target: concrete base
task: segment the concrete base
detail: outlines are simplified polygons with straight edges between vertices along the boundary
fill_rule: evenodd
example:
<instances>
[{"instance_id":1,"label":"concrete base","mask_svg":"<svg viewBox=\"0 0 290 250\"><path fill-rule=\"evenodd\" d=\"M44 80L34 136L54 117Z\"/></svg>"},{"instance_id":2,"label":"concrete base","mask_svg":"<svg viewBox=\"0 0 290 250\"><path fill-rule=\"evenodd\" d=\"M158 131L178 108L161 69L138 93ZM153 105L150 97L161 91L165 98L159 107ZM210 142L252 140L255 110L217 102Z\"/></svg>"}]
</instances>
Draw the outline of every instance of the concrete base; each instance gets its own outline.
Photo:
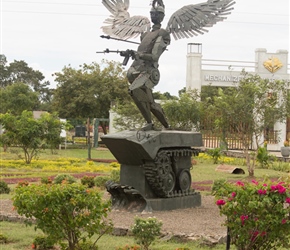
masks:
<instances>
[{"instance_id":1,"label":"concrete base","mask_svg":"<svg viewBox=\"0 0 290 250\"><path fill-rule=\"evenodd\" d=\"M197 207L201 206L201 197L200 193L197 192L193 194L188 196L175 197L171 198L162 198L146 199L147 204L146 211L166 211L178 209L183 209Z\"/></svg>"}]
</instances>

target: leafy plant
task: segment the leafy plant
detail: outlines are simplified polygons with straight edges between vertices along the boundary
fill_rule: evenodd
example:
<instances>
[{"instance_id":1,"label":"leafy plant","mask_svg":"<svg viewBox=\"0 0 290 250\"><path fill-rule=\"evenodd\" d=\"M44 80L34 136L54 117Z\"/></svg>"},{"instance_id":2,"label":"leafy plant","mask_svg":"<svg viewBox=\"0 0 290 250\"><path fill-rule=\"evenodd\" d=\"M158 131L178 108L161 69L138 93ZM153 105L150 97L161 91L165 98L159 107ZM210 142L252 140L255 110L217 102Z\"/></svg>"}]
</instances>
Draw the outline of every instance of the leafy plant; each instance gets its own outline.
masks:
<instances>
[{"instance_id":1,"label":"leafy plant","mask_svg":"<svg viewBox=\"0 0 290 250\"><path fill-rule=\"evenodd\" d=\"M105 220L110 209L110 202L102 200L101 194L95 189L87 189L84 185L73 183L73 184L55 185L49 185L43 184L37 185L33 184L28 186L19 187L15 189L15 194L13 197L13 204L18 213L29 218L36 218L35 224L35 228L43 231L51 239L55 242L60 243L65 239L67 243L66 249L71 250L75 249L80 250L80 244L90 238L95 234L99 235L91 247L95 246L100 237L111 229L111 224L109 220ZM26 221L27 225L32 222Z\"/></svg>"},{"instance_id":2,"label":"leafy plant","mask_svg":"<svg viewBox=\"0 0 290 250\"><path fill-rule=\"evenodd\" d=\"M105 184L109 179L110 181L110 177L108 176L96 176L94 180L95 186L103 189L105 188Z\"/></svg>"},{"instance_id":3,"label":"leafy plant","mask_svg":"<svg viewBox=\"0 0 290 250\"><path fill-rule=\"evenodd\" d=\"M95 186L94 177L92 176L84 176L81 180L82 185L84 185L88 187L89 188L91 188Z\"/></svg>"},{"instance_id":4,"label":"leafy plant","mask_svg":"<svg viewBox=\"0 0 290 250\"><path fill-rule=\"evenodd\" d=\"M132 232L137 244L140 244L146 250L148 250L150 245L154 242L161 232L162 222L157 220L156 218L151 218L145 219L137 217L135 219L135 223L132 227Z\"/></svg>"},{"instance_id":5,"label":"leafy plant","mask_svg":"<svg viewBox=\"0 0 290 250\"><path fill-rule=\"evenodd\" d=\"M54 179L53 183L56 184L60 184L64 183L71 184L76 182L76 180L72 175L66 174L58 174Z\"/></svg>"},{"instance_id":6,"label":"leafy plant","mask_svg":"<svg viewBox=\"0 0 290 250\"><path fill-rule=\"evenodd\" d=\"M116 250L140 250L140 246L136 245L126 245L122 247L117 247Z\"/></svg>"},{"instance_id":7,"label":"leafy plant","mask_svg":"<svg viewBox=\"0 0 290 250\"><path fill-rule=\"evenodd\" d=\"M259 164L262 168L266 168L269 167L270 162L273 161L274 161L275 157L269 154L266 147L259 147L257 153L257 157L256 159Z\"/></svg>"},{"instance_id":8,"label":"leafy plant","mask_svg":"<svg viewBox=\"0 0 290 250\"><path fill-rule=\"evenodd\" d=\"M9 194L11 190L8 186L8 184L4 181L0 180L0 194Z\"/></svg>"},{"instance_id":9,"label":"leafy plant","mask_svg":"<svg viewBox=\"0 0 290 250\"><path fill-rule=\"evenodd\" d=\"M115 182L119 183L120 181L120 170L119 170L113 169L115 170L112 170L109 178Z\"/></svg>"},{"instance_id":10,"label":"leafy plant","mask_svg":"<svg viewBox=\"0 0 290 250\"><path fill-rule=\"evenodd\" d=\"M213 193L216 199L216 203L220 209L220 214L227 217L224 225L228 227L230 232L231 242L240 250L277 249L282 246L288 249L290 246L289 242L290 238L290 221L289 217L290 207L290 179L288 178L283 181L274 182L267 180L261 182L253 181L249 183L238 182L234 184L226 182L219 182L214 186Z\"/></svg>"},{"instance_id":11,"label":"leafy plant","mask_svg":"<svg viewBox=\"0 0 290 250\"><path fill-rule=\"evenodd\" d=\"M4 244L8 243L8 237L5 235L1 233L0 234L0 244Z\"/></svg>"},{"instance_id":12,"label":"leafy plant","mask_svg":"<svg viewBox=\"0 0 290 250\"><path fill-rule=\"evenodd\" d=\"M54 242L52 240L45 236L37 236L33 241L32 248L42 250L53 249L54 245Z\"/></svg>"},{"instance_id":13,"label":"leafy plant","mask_svg":"<svg viewBox=\"0 0 290 250\"><path fill-rule=\"evenodd\" d=\"M222 157L223 153L222 149L220 148L215 148L211 149L208 149L206 152L206 154L210 155L212 157L214 165L215 164L217 164L219 159Z\"/></svg>"},{"instance_id":14,"label":"leafy plant","mask_svg":"<svg viewBox=\"0 0 290 250\"><path fill-rule=\"evenodd\" d=\"M52 179L49 177L42 177L40 181L42 184L52 184Z\"/></svg>"}]
</instances>

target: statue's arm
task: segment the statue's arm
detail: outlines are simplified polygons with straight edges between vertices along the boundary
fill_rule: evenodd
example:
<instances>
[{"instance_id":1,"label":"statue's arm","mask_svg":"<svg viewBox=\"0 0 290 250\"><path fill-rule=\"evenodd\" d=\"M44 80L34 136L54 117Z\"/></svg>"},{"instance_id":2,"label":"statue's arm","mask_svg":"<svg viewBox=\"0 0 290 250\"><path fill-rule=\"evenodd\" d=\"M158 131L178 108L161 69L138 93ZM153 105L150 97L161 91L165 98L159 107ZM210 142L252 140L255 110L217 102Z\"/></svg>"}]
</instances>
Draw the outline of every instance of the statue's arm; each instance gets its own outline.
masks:
<instances>
[{"instance_id":1,"label":"statue's arm","mask_svg":"<svg viewBox=\"0 0 290 250\"><path fill-rule=\"evenodd\" d=\"M170 43L170 37L169 32L168 34L161 36L163 35L158 36L158 37L155 42L151 54L149 53L139 53L139 58L143 60L149 61L158 62L159 58L166 48Z\"/></svg>"}]
</instances>

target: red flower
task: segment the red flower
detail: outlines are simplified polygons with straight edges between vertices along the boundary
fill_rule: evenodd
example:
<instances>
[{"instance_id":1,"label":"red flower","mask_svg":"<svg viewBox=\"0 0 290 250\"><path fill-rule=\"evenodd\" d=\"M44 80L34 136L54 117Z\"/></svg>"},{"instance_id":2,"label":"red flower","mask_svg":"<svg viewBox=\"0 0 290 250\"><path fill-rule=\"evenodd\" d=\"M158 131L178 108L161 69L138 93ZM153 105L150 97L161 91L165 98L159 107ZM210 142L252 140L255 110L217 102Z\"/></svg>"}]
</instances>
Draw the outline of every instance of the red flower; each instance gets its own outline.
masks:
<instances>
[{"instance_id":1,"label":"red flower","mask_svg":"<svg viewBox=\"0 0 290 250\"><path fill-rule=\"evenodd\" d=\"M252 180L252 183L256 185L258 185L258 182L256 180Z\"/></svg>"},{"instance_id":2,"label":"red flower","mask_svg":"<svg viewBox=\"0 0 290 250\"><path fill-rule=\"evenodd\" d=\"M290 204L290 197L287 197L285 201L286 203Z\"/></svg>"},{"instance_id":3,"label":"red flower","mask_svg":"<svg viewBox=\"0 0 290 250\"><path fill-rule=\"evenodd\" d=\"M36 247L33 243L31 246L32 249L36 249Z\"/></svg>"},{"instance_id":4,"label":"red flower","mask_svg":"<svg viewBox=\"0 0 290 250\"><path fill-rule=\"evenodd\" d=\"M237 180L236 185L240 186L244 186L244 183L240 181L238 181Z\"/></svg>"},{"instance_id":5,"label":"red flower","mask_svg":"<svg viewBox=\"0 0 290 250\"><path fill-rule=\"evenodd\" d=\"M268 190L265 190L261 189L257 191L258 193L258 194L262 195L266 195L267 191Z\"/></svg>"},{"instance_id":6,"label":"red flower","mask_svg":"<svg viewBox=\"0 0 290 250\"><path fill-rule=\"evenodd\" d=\"M281 223L284 224L288 221L286 219L282 219Z\"/></svg>"},{"instance_id":7,"label":"red flower","mask_svg":"<svg viewBox=\"0 0 290 250\"><path fill-rule=\"evenodd\" d=\"M232 196L233 199L236 195L236 192L232 192L231 196Z\"/></svg>"},{"instance_id":8,"label":"red flower","mask_svg":"<svg viewBox=\"0 0 290 250\"><path fill-rule=\"evenodd\" d=\"M225 200L221 199L222 200L217 200L216 205L220 206L225 205L226 201L225 203Z\"/></svg>"}]
</instances>

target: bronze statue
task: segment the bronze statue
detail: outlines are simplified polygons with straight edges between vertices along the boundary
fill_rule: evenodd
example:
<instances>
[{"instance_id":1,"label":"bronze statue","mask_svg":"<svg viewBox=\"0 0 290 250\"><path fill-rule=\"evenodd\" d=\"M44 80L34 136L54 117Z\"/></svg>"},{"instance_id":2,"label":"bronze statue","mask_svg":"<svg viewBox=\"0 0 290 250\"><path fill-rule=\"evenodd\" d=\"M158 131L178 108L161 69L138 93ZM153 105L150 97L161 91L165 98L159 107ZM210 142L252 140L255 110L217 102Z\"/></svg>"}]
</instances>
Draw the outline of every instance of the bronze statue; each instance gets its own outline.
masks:
<instances>
[{"instance_id":1,"label":"bronze statue","mask_svg":"<svg viewBox=\"0 0 290 250\"><path fill-rule=\"evenodd\" d=\"M169 20L166 30L160 27L165 15L165 7L162 0L153 0L150 14L153 25L150 31L150 22L147 17L139 16L130 17L128 10L129 6L129 0L103 0L102 2L112 15L104 22L109 25L102 27L104 33L113 37L123 39L127 39L141 35L141 42L136 52L131 55L134 60L127 73L127 78L130 83L129 92L131 96L147 123L147 125L142 129L147 130L153 129L153 125L151 115L151 111L166 129L169 125L160 104L155 103L152 92L153 87L157 85L160 79L160 74L158 68L158 61L161 55L170 43L170 33L175 39L188 38L208 31L203 27L209 27L217 22L225 19L224 15L230 14L231 7L235 2L232 0L209 0L205 3L184 6L173 14Z\"/></svg>"}]
</instances>

